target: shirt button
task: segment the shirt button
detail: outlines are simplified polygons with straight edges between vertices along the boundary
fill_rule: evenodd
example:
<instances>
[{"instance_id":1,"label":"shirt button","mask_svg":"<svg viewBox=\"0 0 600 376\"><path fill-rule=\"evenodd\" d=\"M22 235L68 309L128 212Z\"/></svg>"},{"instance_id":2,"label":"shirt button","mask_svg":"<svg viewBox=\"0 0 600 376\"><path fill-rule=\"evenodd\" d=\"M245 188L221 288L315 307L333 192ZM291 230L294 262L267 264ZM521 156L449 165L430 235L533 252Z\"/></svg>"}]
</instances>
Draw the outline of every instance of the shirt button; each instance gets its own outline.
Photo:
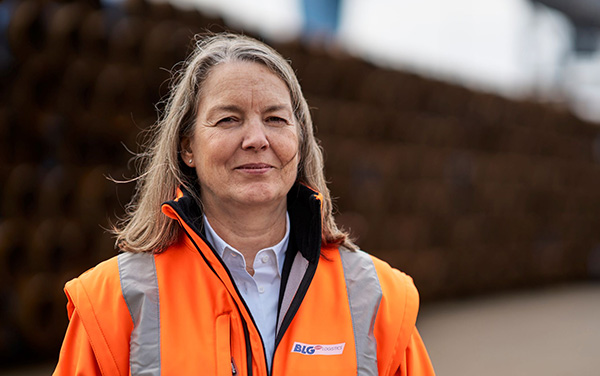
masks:
<instances>
[{"instance_id":1,"label":"shirt button","mask_svg":"<svg viewBox=\"0 0 600 376\"><path fill-rule=\"evenodd\" d=\"M258 289L259 293L261 293L261 294L265 292L265 291L264 287L260 286Z\"/></svg>"},{"instance_id":2,"label":"shirt button","mask_svg":"<svg viewBox=\"0 0 600 376\"><path fill-rule=\"evenodd\" d=\"M269 257L268 255L264 255L261 259L262 263L265 264L269 261Z\"/></svg>"}]
</instances>

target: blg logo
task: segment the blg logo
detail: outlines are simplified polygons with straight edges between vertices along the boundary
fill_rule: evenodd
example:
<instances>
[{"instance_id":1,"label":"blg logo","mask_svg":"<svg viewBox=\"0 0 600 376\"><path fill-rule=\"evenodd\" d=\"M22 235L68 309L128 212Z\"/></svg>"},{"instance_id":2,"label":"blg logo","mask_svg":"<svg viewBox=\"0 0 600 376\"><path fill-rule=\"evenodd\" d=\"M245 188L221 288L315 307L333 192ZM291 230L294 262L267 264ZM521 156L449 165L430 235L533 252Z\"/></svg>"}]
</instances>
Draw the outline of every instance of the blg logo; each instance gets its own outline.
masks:
<instances>
[{"instance_id":1,"label":"blg logo","mask_svg":"<svg viewBox=\"0 0 600 376\"><path fill-rule=\"evenodd\" d=\"M291 351L294 352L299 353L307 355L311 355L315 353L315 347L313 346L303 345L299 343L295 343L294 345L294 349Z\"/></svg>"},{"instance_id":2,"label":"blg logo","mask_svg":"<svg viewBox=\"0 0 600 376\"><path fill-rule=\"evenodd\" d=\"M342 354L346 343L332 344L328 345L322 344L307 344L298 342L294 342L291 352L306 355L338 355Z\"/></svg>"}]
</instances>

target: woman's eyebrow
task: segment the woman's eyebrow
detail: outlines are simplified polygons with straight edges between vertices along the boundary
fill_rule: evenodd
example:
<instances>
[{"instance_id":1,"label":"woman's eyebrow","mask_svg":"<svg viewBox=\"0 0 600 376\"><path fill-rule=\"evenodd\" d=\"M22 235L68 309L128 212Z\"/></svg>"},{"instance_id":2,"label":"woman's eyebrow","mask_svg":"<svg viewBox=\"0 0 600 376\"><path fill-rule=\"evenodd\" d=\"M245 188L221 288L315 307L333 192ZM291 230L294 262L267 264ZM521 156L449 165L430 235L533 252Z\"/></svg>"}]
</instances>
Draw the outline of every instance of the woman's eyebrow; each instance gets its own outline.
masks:
<instances>
[{"instance_id":1,"label":"woman's eyebrow","mask_svg":"<svg viewBox=\"0 0 600 376\"><path fill-rule=\"evenodd\" d=\"M209 118L216 115L221 112L231 112L240 113L244 110L239 106L232 104L228 104L226 105L217 105L208 109L205 115ZM291 107L286 104L277 104L275 105L270 105L264 108L263 111L265 113L270 113L278 111L287 111L291 112Z\"/></svg>"},{"instance_id":2,"label":"woman's eyebrow","mask_svg":"<svg viewBox=\"0 0 600 376\"><path fill-rule=\"evenodd\" d=\"M275 112L280 110L284 110L291 111L291 107L289 105L285 104L281 104L277 105L273 105L267 106L264 110L264 112Z\"/></svg>"},{"instance_id":3,"label":"woman's eyebrow","mask_svg":"<svg viewBox=\"0 0 600 376\"><path fill-rule=\"evenodd\" d=\"M242 112L242 110L239 106L235 105L216 105L218 106L211 107L207 112L207 117L209 117L213 116L217 113L222 112L238 112L236 113Z\"/></svg>"}]
</instances>

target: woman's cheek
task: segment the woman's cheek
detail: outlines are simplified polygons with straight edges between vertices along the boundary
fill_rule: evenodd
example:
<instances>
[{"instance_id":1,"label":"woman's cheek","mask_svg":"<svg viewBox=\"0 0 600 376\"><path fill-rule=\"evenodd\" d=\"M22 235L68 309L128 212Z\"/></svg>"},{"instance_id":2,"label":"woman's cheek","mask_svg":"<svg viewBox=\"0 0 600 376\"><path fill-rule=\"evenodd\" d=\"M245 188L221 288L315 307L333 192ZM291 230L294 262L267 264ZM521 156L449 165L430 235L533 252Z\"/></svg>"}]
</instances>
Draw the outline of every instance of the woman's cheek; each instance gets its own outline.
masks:
<instances>
[{"instance_id":1,"label":"woman's cheek","mask_svg":"<svg viewBox=\"0 0 600 376\"><path fill-rule=\"evenodd\" d=\"M296 139L287 139L281 149L282 150L280 159L283 165L298 165L298 147L299 149L298 143Z\"/></svg>"}]
</instances>

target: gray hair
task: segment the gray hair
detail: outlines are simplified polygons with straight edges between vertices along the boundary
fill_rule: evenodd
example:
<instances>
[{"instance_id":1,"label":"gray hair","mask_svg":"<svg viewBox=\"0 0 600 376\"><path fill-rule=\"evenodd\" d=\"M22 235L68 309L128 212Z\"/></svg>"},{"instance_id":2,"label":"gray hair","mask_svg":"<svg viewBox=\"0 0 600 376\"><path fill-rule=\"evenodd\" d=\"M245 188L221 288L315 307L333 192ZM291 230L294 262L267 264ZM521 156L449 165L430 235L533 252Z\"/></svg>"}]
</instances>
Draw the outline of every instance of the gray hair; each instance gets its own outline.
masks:
<instances>
[{"instance_id":1,"label":"gray hair","mask_svg":"<svg viewBox=\"0 0 600 376\"><path fill-rule=\"evenodd\" d=\"M119 248L124 251L137 252L160 252L175 242L179 238L180 225L160 212L161 204L174 198L178 187L183 187L193 194L199 205L202 204L200 196L196 194L197 176L180 158L181 140L193 133L198 105L202 91L202 87L212 68L219 64L230 62L254 62L264 65L284 82L289 90L296 124L299 132L299 161L297 181L319 192L322 197L322 241L326 244L338 244L350 249L356 248L346 233L338 228L333 217L330 194L326 184L322 150L314 134L310 111L293 70L288 62L272 48L252 38L234 34L224 33L196 38L195 50L185 62L173 81L164 114L150 130L152 137L146 152L138 156L141 175L137 179L136 192L126 210L126 215L113 229Z\"/></svg>"}]
</instances>

